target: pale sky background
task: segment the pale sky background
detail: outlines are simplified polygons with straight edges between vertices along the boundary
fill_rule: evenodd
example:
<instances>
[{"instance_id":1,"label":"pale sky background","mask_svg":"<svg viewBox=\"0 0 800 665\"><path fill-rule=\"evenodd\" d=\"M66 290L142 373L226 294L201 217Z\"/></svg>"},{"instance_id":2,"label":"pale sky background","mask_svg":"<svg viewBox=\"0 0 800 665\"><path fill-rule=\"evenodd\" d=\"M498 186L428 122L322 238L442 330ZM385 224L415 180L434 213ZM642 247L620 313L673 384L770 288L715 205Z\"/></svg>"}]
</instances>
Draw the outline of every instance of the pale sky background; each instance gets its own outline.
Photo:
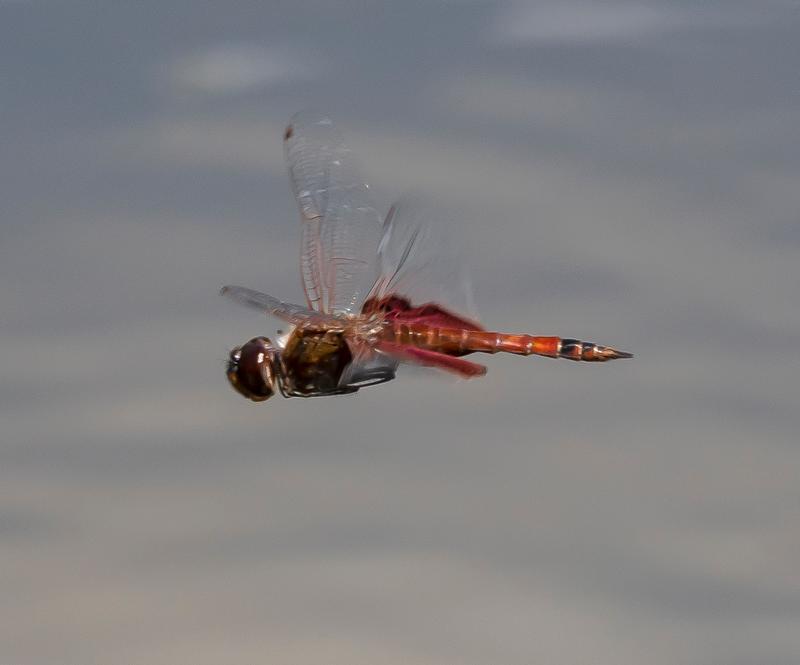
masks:
<instances>
[{"instance_id":1,"label":"pale sky background","mask_svg":"<svg viewBox=\"0 0 800 665\"><path fill-rule=\"evenodd\" d=\"M294 665L531 665L797 665L800 656L800 4L794 0L615 2L50 2L0 1L0 665L288 663ZM236 282L300 301L298 220L284 168L280 132L293 111L310 107L330 113L359 154L382 209L407 188L424 191L459 221L480 315L491 329L580 337L637 353L633 361L594 366L538 358L492 357L484 380L456 383L415 372L350 398L247 403L227 387L222 366L228 347L278 327L218 297L219 286Z\"/></svg>"}]
</instances>

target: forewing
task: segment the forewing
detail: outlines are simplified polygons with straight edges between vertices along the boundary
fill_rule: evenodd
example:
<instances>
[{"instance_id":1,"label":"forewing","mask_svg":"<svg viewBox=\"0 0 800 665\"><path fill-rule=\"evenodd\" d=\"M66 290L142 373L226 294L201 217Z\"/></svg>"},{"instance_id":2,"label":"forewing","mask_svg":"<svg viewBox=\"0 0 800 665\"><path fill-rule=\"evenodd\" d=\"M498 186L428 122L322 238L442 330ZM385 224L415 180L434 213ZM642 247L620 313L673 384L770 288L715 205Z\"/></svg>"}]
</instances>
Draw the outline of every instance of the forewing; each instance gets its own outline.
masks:
<instances>
[{"instance_id":1,"label":"forewing","mask_svg":"<svg viewBox=\"0 0 800 665\"><path fill-rule=\"evenodd\" d=\"M305 322L326 323L337 320L334 317L325 315L304 306L283 302L278 299L263 293L242 286L224 286L220 293L244 305L274 316L294 325L298 325Z\"/></svg>"},{"instance_id":2,"label":"forewing","mask_svg":"<svg viewBox=\"0 0 800 665\"><path fill-rule=\"evenodd\" d=\"M418 197L405 196L392 206L385 220L379 245L376 271L379 275L369 297L379 299L395 294L407 298L414 307L432 302L455 314L472 319L477 319L472 291L460 245L460 227L429 202Z\"/></svg>"},{"instance_id":3,"label":"forewing","mask_svg":"<svg viewBox=\"0 0 800 665\"><path fill-rule=\"evenodd\" d=\"M353 153L344 143L330 119L324 116L308 112L295 115L286 129L284 147L291 183L300 210L302 227L301 254L301 273L309 307L322 312L357 313L375 281L374 259L381 233L381 216L372 203L368 186L360 174Z\"/></svg>"}]
</instances>

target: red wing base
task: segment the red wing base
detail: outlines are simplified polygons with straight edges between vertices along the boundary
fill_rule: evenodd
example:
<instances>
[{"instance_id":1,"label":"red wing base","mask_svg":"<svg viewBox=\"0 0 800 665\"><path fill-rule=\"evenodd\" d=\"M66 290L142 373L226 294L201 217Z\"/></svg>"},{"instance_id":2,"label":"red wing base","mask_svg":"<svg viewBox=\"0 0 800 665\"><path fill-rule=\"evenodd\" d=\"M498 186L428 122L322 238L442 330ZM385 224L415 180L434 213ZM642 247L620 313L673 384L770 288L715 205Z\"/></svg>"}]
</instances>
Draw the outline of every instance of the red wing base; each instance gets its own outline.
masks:
<instances>
[{"instance_id":1,"label":"red wing base","mask_svg":"<svg viewBox=\"0 0 800 665\"><path fill-rule=\"evenodd\" d=\"M471 378L485 375L487 370L485 366L445 354L415 347L399 345L389 342L380 342L377 346L378 350L403 362L416 365L440 369L464 378Z\"/></svg>"}]
</instances>

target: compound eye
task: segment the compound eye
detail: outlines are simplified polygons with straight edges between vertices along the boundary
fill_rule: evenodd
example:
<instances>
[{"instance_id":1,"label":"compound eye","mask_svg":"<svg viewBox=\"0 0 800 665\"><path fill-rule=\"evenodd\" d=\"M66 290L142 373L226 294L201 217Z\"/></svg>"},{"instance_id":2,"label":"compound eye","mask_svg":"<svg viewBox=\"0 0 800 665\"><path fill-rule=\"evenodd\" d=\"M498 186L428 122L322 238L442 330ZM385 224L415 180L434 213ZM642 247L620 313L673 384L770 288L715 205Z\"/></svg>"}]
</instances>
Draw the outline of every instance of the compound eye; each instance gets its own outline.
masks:
<instances>
[{"instance_id":1,"label":"compound eye","mask_svg":"<svg viewBox=\"0 0 800 665\"><path fill-rule=\"evenodd\" d=\"M231 351L227 375L232 387L245 397L254 401L263 401L274 395L274 375L271 362L272 346L267 338L254 338L238 349Z\"/></svg>"}]
</instances>

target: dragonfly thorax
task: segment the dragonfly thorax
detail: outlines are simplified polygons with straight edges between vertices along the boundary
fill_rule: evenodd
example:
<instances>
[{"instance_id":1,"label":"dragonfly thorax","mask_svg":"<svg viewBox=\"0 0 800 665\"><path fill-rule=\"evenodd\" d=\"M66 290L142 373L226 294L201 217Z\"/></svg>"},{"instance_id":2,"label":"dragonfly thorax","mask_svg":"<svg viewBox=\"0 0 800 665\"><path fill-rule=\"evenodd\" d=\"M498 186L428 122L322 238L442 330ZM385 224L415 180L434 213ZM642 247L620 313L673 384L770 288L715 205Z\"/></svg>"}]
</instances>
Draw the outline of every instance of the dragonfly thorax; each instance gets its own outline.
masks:
<instances>
[{"instance_id":1,"label":"dragonfly thorax","mask_svg":"<svg viewBox=\"0 0 800 665\"><path fill-rule=\"evenodd\" d=\"M353 391L342 387L340 381L345 370L353 359L344 329L330 329L301 326L292 331L280 355L281 377L281 386L285 396L312 396Z\"/></svg>"}]
</instances>

